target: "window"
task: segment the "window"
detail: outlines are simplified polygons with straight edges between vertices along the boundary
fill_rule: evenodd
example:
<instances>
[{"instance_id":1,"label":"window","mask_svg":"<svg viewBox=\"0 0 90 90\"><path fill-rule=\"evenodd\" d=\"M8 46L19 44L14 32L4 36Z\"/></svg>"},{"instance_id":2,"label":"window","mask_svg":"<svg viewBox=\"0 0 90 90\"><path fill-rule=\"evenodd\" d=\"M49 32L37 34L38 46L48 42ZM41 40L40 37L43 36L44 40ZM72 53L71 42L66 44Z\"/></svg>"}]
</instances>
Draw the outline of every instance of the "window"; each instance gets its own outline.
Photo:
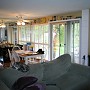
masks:
<instances>
[{"instance_id":1,"label":"window","mask_svg":"<svg viewBox=\"0 0 90 90\"><path fill-rule=\"evenodd\" d=\"M26 42L30 42L30 25L27 25L23 26L18 26L19 36L19 44L25 44Z\"/></svg>"},{"instance_id":2,"label":"window","mask_svg":"<svg viewBox=\"0 0 90 90\"><path fill-rule=\"evenodd\" d=\"M45 55L44 58L48 60L48 24L39 24L37 25L33 25L29 26L29 25L22 26L18 26L19 36L19 44L25 44L27 42L31 42L34 48L33 47L34 51L38 51L38 49L41 49L45 51Z\"/></svg>"},{"instance_id":3,"label":"window","mask_svg":"<svg viewBox=\"0 0 90 90\"><path fill-rule=\"evenodd\" d=\"M46 24L40 24L38 25L31 25L31 38L32 36L31 42L33 43L34 47L34 51L38 51L36 50L41 49L45 51L45 57L44 58L48 60L48 25Z\"/></svg>"}]
</instances>

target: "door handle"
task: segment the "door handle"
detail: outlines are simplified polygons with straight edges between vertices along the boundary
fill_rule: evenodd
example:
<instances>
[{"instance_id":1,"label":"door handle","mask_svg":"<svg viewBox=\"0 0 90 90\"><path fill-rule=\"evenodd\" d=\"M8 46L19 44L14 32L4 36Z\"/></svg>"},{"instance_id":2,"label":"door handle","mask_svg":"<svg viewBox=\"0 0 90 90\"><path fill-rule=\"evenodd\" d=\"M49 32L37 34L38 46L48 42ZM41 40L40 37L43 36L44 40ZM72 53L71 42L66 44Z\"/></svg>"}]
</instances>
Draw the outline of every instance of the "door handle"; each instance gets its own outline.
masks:
<instances>
[{"instance_id":1,"label":"door handle","mask_svg":"<svg viewBox=\"0 0 90 90\"><path fill-rule=\"evenodd\" d=\"M61 48L61 43L60 46Z\"/></svg>"},{"instance_id":2,"label":"door handle","mask_svg":"<svg viewBox=\"0 0 90 90\"><path fill-rule=\"evenodd\" d=\"M85 60L85 55L81 58L84 60Z\"/></svg>"},{"instance_id":3,"label":"door handle","mask_svg":"<svg viewBox=\"0 0 90 90\"><path fill-rule=\"evenodd\" d=\"M82 58L83 60L82 64L85 65L85 54Z\"/></svg>"}]
</instances>

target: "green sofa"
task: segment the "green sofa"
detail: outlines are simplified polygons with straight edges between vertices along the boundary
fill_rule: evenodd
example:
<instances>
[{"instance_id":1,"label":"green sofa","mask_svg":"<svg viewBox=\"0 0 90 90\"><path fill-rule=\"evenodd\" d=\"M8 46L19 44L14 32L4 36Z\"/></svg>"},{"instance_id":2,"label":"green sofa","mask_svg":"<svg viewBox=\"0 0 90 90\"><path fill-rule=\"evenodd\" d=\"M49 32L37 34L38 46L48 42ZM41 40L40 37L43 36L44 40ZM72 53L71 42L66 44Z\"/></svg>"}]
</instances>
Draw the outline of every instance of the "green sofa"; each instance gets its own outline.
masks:
<instances>
[{"instance_id":1,"label":"green sofa","mask_svg":"<svg viewBox=\"0 0 90 90\"><path fill-rule=\"evenodd\" d=\"M65 54L59 57L54 60L48 62L35 64L30 64L29 67L30 68L29 71L25 72L24 73L19 71L12 68L8 68L0 71L0 90L10 90L15 81L19 78L23 76L33 76L39 79L38 80L37 82L42 83L46 85L46 90L90 90L90 67L77 64L73 63L71 63L71 58L69 54Z\"/></svg>"}]
</instances>

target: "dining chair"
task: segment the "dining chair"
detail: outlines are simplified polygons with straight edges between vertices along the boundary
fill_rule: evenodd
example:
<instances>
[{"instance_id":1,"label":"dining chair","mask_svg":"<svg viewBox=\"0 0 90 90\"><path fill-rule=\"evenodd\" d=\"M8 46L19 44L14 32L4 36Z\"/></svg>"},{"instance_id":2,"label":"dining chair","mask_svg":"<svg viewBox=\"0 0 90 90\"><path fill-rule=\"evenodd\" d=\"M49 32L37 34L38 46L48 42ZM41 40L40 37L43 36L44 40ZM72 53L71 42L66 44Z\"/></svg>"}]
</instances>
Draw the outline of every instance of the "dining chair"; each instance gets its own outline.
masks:
<instances>
[{"instance_id":1,"label":"dining chair","mask_svg":"<svg viewBox=\"0 0 90 90\"><path fill-rule=\"evenodd\" d=\"M14 62L20 62L20 58L18 54L14 51L12 51L12 57L14 60Z\"/></svg>"},{"instance_id":2,"label":"dining chair","mask_svg":"<svg viewBox=\"0 0 90 90\"><path fill-rule=\"evenodd\" d=\"M12 49L12 51L19 50L21 50L20 46L15 45ZM23 56L22 58L19 59L24 60Z\"/></svg>"},{"instance_id":3,"label":"dining chair","mask_svg":"<svg viewBox=\"0 0 90 90\"><path fill-rule=\"evenodd\" d=\"M47 56L47 51L46 47L40 47L42 48L38 49L37 53L40 54L44 54L43 56L43 60L45 63L46 54ZM34 59L39 62L41 62L41 58L37 57Z\"/></svg>"},{"instance_id":4,"label":"dining chair","mask_svg":"<svg viewBox=\"0 0 90 90\"><path fill-rule=\"evenodd\" d=\"M8 52L11 63L10 61L10 68L14 63L15 62L12 56L12 54L10 50L8 48Z\"/></svg>"},{"instance_id":5,"label":"dining chair","mask_svg":"<svg viewBox=\"0 0 90 90\"><path fill-rule=\"evenodd\" d=\"M15 45L12 49L13 50L21 50L21 48L20 47Z\"/></svg>"}]
</instances>

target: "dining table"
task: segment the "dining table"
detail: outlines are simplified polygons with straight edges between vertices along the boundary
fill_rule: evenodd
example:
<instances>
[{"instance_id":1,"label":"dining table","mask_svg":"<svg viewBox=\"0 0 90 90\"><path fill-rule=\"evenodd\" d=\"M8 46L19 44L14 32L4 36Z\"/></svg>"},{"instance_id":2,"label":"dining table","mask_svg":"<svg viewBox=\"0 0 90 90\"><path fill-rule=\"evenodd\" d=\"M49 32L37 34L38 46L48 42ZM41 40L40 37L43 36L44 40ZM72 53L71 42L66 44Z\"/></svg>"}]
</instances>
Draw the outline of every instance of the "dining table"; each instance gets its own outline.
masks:
<instances>
[{"instance_id":1,"label":"dining table","mask_svg":"<svg viewBox=\"0 0 90 90\"><path fill-rule=\"evenodd\" d=\"M28 64L28 60L31 60L29 59L34 58L41 57L41 61L39 62L44 62L43 57L44 59L44 54L41 54L40 52L40 54L36 52L32 51L24 50L15 50L16 53L22 58L24 58L26 66Z\"/></svg>"}]
</instances>

